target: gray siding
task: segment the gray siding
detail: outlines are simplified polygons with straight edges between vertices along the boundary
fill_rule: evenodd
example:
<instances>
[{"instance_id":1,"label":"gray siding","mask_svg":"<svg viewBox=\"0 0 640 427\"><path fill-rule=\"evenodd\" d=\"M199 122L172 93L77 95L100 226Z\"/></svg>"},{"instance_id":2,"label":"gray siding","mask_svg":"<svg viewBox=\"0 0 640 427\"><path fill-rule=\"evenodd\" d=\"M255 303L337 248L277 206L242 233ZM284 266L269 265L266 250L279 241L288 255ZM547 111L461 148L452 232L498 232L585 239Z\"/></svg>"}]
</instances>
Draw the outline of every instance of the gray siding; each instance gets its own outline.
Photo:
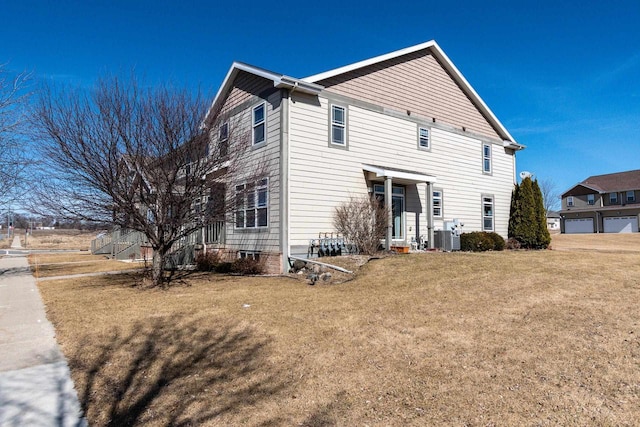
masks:
<instances>
[{"instance_id":1,"label":"gray siding","mask_svg":"<svg viewBox=\"0 0 640 427\"><path fill-rule=\"evenodd\" d=\"M236 110L235 114L228 118L230 126L230 153L229 178L227 200L234 201L235 186L258 177L267 177L269 181L268 206L268 227L264 229L236 229L234 214L228 213L226 224L226 245L228 249L235 250L280 252L280 173L280 111L282 103L280 90L272 93L265 99L257 97L257 92L265 90L264 78L249 79L239 75L237 79L244 80L235 84L221 111ZM253 147L251 140L251 131L252 107L266 101L266 144ZM217 130L213 128L211 137L215 139ZM245 77L251 76L243 72ZM252 86L247 83L257 83Z\"/></svg>"},{"instance_id":2,"label":"gray siding","mask_svg":"<svg viewBox=\"0 0 640 427\"><path fill-rule=\"evenodd\" d=\"M561 204L563 210L575 208L582 208L580 209L589 208L597 208L602 206L602 195L598 194L594 194L594 204L590 205L588 202L588 195L582 195L568 196L573 198L574 206L567 206L567 197L562 198L562 202ZM608 202L608 196L605 195L605 198Z\"/></svg>"},{"instance_id":3,"label":"gray siding","mask_svg":"<svg viewBox=\"0 0 640 427\"><path fill-rule=\"evenodd\" d=\"M430 120L434 118L438 121L460 128L464 127L469 131L500 139L496 131L441 65L426 49L373 65L318 82L331 92L363 100L402 111L411 111L412 115L418 115Z\"/></svg>"},{"instance_id":4,"label":"gray siding","mask_svg":"<svg viewBox=\"0 0 640 427\"><path fill-rule=\"evenodd\" d=\"M236 77L232 86L226 98L222 111L228 111L251 99L254 96L256 96L269 89L273 89L273 81L248 73L244 71L240 71Z\"/></svg>"}]
</instances>

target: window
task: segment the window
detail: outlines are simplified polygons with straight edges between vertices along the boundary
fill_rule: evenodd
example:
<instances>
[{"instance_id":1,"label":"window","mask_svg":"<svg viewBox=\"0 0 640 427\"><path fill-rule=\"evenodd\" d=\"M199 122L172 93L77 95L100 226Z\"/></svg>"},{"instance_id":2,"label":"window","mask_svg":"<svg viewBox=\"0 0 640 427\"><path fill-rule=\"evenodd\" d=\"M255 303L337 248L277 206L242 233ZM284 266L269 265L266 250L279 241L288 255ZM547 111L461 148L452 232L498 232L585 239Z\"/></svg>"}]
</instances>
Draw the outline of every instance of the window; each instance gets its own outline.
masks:
<instances>
[{"instance_id":1,"label":"window","mask_svg":"<svg viewBox=\"0 0 640 427\"><path fill-rule=\"evenodd\" d=\"M587 197L587 201L589 205L594 205L595 203L595 195L593 194L588 194Z\"/></svg>"},{"instance_id":2,"label":"window","mask_svg":"<svg viewBox=\"0 0 640 427\"><path fill-rule=\"evenodd\" d=\"M486 173L491 173L491 145L489 144L483 144L483 172Z\"/></svg>"},{"instance_id":3,"label":"window","mask_svg":"<svg viewBox=\"0 0 640 427\"><path fill-rule=\"evenodd\" d=\"M254 145L262 144L266 142L266 130L265 123L266 113L265 102L252 109L252 140Z\"/></svg>"},{"instance_id":4,"label":"window","mask_svg":"<svg viewBox=\"0 0 640 427\"><path fill-rule=\"evenodd\" d=\"M440 190L434 190L432 200L433 198L433 216L436 217L442 217L443 215L442 202L442 191Z\"/></svg>"},{"instance_id":5,"label":"window","mask_svg":"<svg viewBox=\"0 0 640 427\"><path fill-rule=\"evenodd\" d=\"M574 200L573 196L568 196L566 201L567 205L567 207L573 207L574 205Z\"/></svg>"},{"instance_id":6,"label":"window","mask_svg":"<svg viewBox=\"0 0 640 427\"><path fill-rule=\"evenodd\" d=\"M404 196L404 187L392 186L392 240L404 240L404 205L405 201ZM374 194L377 200L384 206L384 185L376 184L374 187Z\"/></svg>"},{"instance_id":7,"label":"window","mask_svg":"<svg viewBox=\"0 0 640 427\"><path fill-rule=\"evenodd\" d=\"M419 148L428 149L430 148L430 132L429 128L419 127L418 132L418 142Z\"/></svg>"},{"instance_id":8,"label":"window","mask_svg":"<svg viewBox=\"0 0 640 427\"><path fill-rule=\"evenodd\" d=\"M494 231L494 202L492 196L482 196L483 222L483 231Z\"/></svg>"},{"instance_id":9,"label":"window","mask_svg":"<svg viewBox=\"0 0 640 427\"><path fill-rule=\"evenodd\" d=\"M267 227L268 223L268 179L265 178L257 181L236 186L236 207L235 205L236 215L235 222L236 228L254 228Z\"/></svg>"},{"instance_id":10,"label":"window","mask_svg":"<svg viewBox=\"0 0 640 427\"><path fill-rule=\"evenodd\" d=\"M229 129L228 122L221 124L219 129L218 146L218 153L220 157L226 157L228 154L228 147Z\"/></svg>"},{"instance_id":11,"label":"window","mask_svg":"<svg viewBox=\"0 0 640 427\"><path fill-rule=\"evenodd\" d=\"M609 200L610 204L618 204L618 193L609 193Z\"/></svg>"},{"instance_id":12,"label":"window","mask_svg":"<svg viewBox=\"0 0 640 427\"><path fill-rule=\"evenodd\" d=\"M626 201L629 202L635 202L635 192L632 190L628 191L626 191Z\"/></svg>"},{"instance_id":13,"label":"window","mask_svg":"<svg viewBox=\"0 0 640 427\"><path fill-rule=\"evenodd\" d=\"M332 105L331 108L331 135L330 140L331 144L346 146L346 112L345 108L340 106Z\"/></svg>"},{"instance_id":14,"label":"window","mask_svg":"<svg viewBox=\"0 0 640 427\"><path fill-rule=\"evenodd\" d=\"M245 258L252 259L256 261L260 261L260 255L258 252L244 251L239 251L238 254L238 258Z\"/></svg>"}]
</instances>

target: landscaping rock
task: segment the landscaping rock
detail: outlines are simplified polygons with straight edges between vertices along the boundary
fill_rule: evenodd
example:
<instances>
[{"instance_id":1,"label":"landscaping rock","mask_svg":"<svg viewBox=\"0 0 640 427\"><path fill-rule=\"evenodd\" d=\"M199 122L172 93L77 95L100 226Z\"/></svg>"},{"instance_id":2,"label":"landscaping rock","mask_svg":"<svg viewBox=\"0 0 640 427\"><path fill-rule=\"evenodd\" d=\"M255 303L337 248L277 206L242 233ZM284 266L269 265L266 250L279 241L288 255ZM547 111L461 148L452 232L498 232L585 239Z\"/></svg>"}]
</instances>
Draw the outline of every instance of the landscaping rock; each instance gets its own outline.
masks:
<instances>
[{"instance_id":1,"label":"landscaping rock","mask_svg":"<svg viewBox=\"0 0 640 427\"><path fill-rule=\"evenodd\" d=\"M305 262L301 260L295 260L293 264L293 268L292 269L294 273L303 270L306 266L306 262Z\"/></svg>"}]
</instances>

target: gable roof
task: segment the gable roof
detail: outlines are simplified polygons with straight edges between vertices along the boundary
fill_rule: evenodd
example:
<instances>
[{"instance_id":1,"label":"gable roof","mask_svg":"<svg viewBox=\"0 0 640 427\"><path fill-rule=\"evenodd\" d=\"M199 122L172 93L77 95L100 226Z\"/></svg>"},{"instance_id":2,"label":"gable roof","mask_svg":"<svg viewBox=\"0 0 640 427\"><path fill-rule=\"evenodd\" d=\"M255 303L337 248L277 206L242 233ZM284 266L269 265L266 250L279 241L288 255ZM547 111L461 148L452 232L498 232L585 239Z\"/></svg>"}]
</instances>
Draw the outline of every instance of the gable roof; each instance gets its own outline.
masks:
<instances>
[{"instance_id":1,"label":"gable roof","mask_svg":"<svg viewBox=\"0 0 640 427\"><path fill-rule=\"evenodd\" d=\"M603 193L616 192L640 189L640 170L628 171L608 174L591 176L571 188L561 195L563 197L569 194L579 186L588 188L602 194Z\"/></svg>"},{"instance_id":2,"label":"gable roof","mask_svg":"<svg viewBox=\"0 0 640 427\"><path fill-rule=\"evenodd\" d=\"M435 41L431 40L420 44L361 61L301 79L306 82L314 83L359 69L426 49L435 57L474 104L494 127L505 142L505 146L518 150L525 148L523 145L519 144L502 124L453 63Z\"/></svg>"},{"instance_id":3,"label":"gable roof","mask_svg":"<svg viewBox=\"0 0 640 427\"><path fill-rule=\"evenodd\" d=\"M233 84L238 72L243 71L273 81L274 87L290 89L316 95L325 88L317 83L319 81L391 59L396 58L422 50L428 49L461 88L465 94L498 132L503 141L503 146L516 150L524 150L525 146L518 143L497 118L461 73L435 41L435 40L426 42L392 52L301 79L295 78L240 62L234 62L230 68L209 109L202 123L205 125L210 115L219 108Z\"/></svg>"},{"instance_id":4,"label":"gable roof","mask_svg":"<svg viewBox=\"0 0 640 427\"><path fill-rule=\"evenodd\" d=\"M240 62L233 62L224 80L207 112L203 121L203 126L207 121L211 113L216 110L224 100L235 79L239 72L243 71L273 81L274 88L281 88L294 89L303 92L313 94L318 94L324 87L311 82L308 82L261 68Z\"/></svg>"}]
</instances>

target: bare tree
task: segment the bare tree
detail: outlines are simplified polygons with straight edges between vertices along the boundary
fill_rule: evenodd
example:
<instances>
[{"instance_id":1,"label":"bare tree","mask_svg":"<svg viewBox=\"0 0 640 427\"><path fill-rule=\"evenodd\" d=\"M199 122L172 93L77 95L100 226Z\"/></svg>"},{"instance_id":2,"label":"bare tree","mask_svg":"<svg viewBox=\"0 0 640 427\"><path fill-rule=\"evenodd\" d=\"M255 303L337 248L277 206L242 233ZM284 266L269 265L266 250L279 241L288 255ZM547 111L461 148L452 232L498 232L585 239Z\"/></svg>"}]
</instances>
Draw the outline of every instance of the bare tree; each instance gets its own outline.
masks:
<instances>
[{"instance_id":1,"label":"bare tree","mask_svg":"<svg viewBox=\"0 0 640 427\"><path fill-rule=\"evenodd\" d=\"M23 181L26 164L25 153L23 149L23 141L24 109L28 96L27 87L30 77L30 73L24 72L16 74L11 73L4 64L0 64L0 201L6 202L10 195L15 192L18 185Z\"/></svg>"},{"instance_id":2,"label":"bare tree","mask_svg":"<svg viewBox=\"0 0 640 427\"><path fill-rule=\"evenodd\" d=\"M546 215L550 211L558 209L560 201L560 194L554 181L548 177L544 179L538 180L538 183L542 194L544 207Z\"/></svg>"},{"instance_id":3,"label":"bare tree","mask_svg":"<svg viewBox=\"0 0 640 427\"><path fill-rule=\"evenodd\" d=\"M380 245L380 241L385 237L387 229L387 221L389 214L384 206L377 200L364 196L360 198L353 198L348 202L336 208L334 216L334 227L340 233L342 233L349 242L356 245L360 253L371 255L377 252Z\"/></svg>"},{"instance_id":4,"label":"bare tree","mask_svg":"<svg viewBox=\"0 0 640 427\"><path fill-rule=\"evenodd\" d=\"M208 104L201 95L167 85L151 88L139 84L135 78L123 79L114 77L100 80L90 93L44 87L32 115L44 166L35 201L44 212L66 218L77 218L85 221L110 222L117 226L143 232L153 250L152 273L154 286L166 285L169 280L163 273L172 249L181 240L213 219L224 216L230 204L225 182L234 169L235 160L241 156L246 140L240 131L232 138L230 134L232 127L226 119L225 138L210 138L211 134L219 131L223 114L208 114L216 119L203 123ZM213 207L205 208L207 199L217 201Z\"/></svg>"}]
</instances>

